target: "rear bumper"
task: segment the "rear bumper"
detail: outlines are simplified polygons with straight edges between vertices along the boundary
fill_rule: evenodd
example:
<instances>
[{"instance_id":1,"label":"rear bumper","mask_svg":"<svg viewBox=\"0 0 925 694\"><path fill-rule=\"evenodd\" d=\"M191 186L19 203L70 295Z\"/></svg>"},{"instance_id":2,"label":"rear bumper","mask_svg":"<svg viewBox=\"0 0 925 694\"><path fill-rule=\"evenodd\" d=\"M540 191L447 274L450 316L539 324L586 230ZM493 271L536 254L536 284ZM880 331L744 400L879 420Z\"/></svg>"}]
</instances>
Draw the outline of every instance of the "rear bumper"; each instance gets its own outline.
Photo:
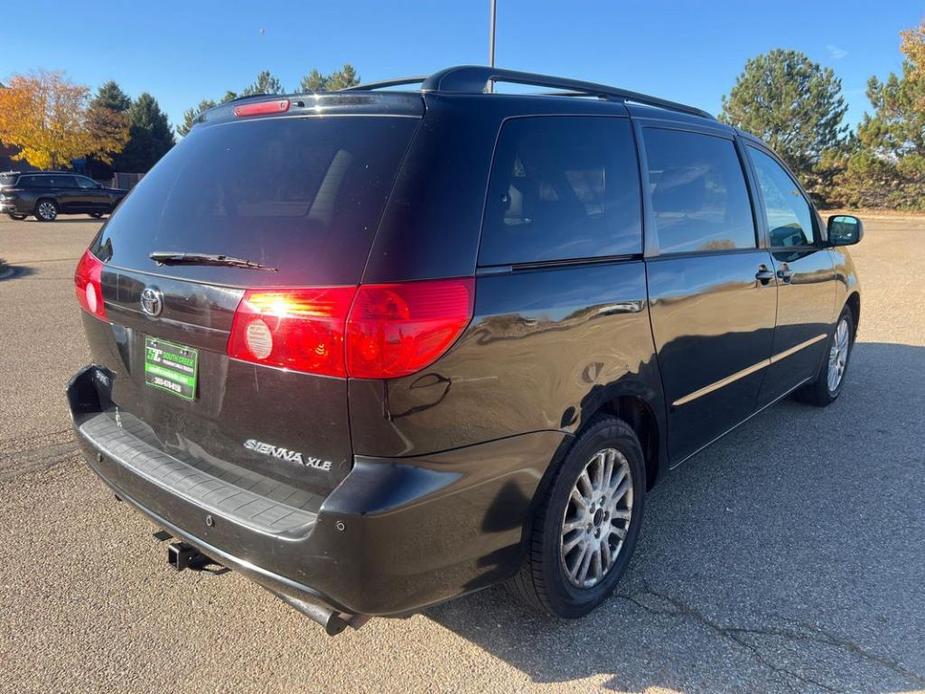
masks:
<instances>
[{"instance_id":1,"label":"rear bumper","mask_svg":"<svg viewBox=\"0 0 925 694\"><path fill-rule=\"evenodd\" d=\"M123 430L116 442L91 423L110 409L107 392L113 376L102 367L88 366L75 375L66 391L77 436L91 468L123 499L173 535L230 568L236 569L288 601L297 601L332 609L348 620L352 615L400 616L501 580L515 573L522 559L521 537L537 486L565 435L560 432L537 432L417 458L378 459L356 456L352 470L304 526L304 532L280 534L216 507L201 503L178 484L174 487L140 469L137 459L146 443Z\"/></svg>"}]
</instances>

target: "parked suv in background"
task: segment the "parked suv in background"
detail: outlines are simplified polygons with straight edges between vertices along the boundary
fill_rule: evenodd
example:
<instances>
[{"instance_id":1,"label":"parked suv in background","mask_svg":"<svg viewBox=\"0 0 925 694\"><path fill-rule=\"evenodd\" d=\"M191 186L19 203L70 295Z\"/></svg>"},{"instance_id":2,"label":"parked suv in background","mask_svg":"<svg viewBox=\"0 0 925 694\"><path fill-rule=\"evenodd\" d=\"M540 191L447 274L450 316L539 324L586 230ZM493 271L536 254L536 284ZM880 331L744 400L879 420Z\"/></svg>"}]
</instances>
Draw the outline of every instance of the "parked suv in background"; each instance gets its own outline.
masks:
<instances>
[{"instance_id":1,"label":"parked suv in background","mask_svg":"<svg viewBox=\"0 0 925 694\"><path fill-rule=\"evenodd\" d=\"M481 67L458 67L420 79L374 84L335 93L251 98L216 107L150 172L97 236L79 263L74 281L94 362L76 374L67 391L76 431L92 468L124 499L177 539L168 552L176 569L210 559L244 573L334 632L373 615L398 616L511 577L531 604L564 618L582 616L611 594L637 542L647 493L656 478L792 391L817 406L839 397L860 313L860 289L845 246L861 239L861 221L841 215L823 224L806 195L777 157L758 140L687 106L603 85ZM491 80L560 89L556 95L483 93ZM385 90L418 81L420 91Z\"/></svg>"},{"instance_id":2,"label":"parked suv in background","mask_svg":"<svg viewBox=\"0 0 925 694\"><path fill-rule=\"evenodd\" d=\"M86 214L98 218L111 213L126 194L126 190L107 188L87 177L65 172L0 172L0 213L5 213L13 219L21 220L32 214L40 221L54 221L59 214Z\"/></svg>"}]
</instances>

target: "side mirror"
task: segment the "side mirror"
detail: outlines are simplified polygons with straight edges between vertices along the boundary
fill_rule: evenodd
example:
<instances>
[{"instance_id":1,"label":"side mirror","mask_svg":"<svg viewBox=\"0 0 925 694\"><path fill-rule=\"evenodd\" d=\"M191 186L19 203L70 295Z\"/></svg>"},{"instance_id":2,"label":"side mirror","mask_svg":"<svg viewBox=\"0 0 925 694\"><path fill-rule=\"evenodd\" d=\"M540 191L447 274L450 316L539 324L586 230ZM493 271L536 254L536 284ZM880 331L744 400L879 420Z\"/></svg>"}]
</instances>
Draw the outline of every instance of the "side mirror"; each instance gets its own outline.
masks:
<instances>
[{"instance_id":1,"label":"side mirror","mask_svg":"<svg viewBox=\"0 0 925 694\"><path fill-rule=\"evenodd\" d=\"M847 215L836 215L828 217L827 224L828 242L833 246L844 246L857 244L863 238L863 225L861 220L855 216Z\"/></svg>"}]
</instances>

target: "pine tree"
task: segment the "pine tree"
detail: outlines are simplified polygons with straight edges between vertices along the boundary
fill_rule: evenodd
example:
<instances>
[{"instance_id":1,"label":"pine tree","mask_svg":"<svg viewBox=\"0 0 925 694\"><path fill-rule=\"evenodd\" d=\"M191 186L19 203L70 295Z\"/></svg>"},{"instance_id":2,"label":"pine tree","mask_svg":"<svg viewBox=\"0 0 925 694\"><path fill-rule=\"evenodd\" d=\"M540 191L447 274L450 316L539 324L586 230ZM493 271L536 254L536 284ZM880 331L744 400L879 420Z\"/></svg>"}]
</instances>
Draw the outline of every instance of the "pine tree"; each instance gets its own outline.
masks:
<instances>
[{"instance_id":1,"label":"pine tree","mask_svg":"<svg viewBox=\"0 0 925 694\"><path fill-rule=\"evenodd\" d=\"M848 108L841 93L841 83L830 68L823 68L798 51L775 49L748 60L729 95L723 97L721 120L761 137L783 158L805 186L819 198L828 194L833 173L837 168L838 153L843 149L848 128L841 123Z\"/></svg>"},{"instance_id":2,"label":"pine tree","mask_svg":"<svg viewBox=\"0 0 925 694\"><path fill-rule=\"evenodd\" d=\"M318 70L313 68L308 74L303 77L300 83L300 92L307 93L322 91L326 88L326 79Z\"/></svg>"},{"instance_id":3,"label":"pine tree","mask_svg":"<svg viewBox=\"0 0 925 694\"><path fill-rule=\"evenodd\" d=\"M300 91L304 93L323 91L333 91L360 84L360 79L355 68L350 64L345 64L342 68L327 75L324 75L314 68L301 79L300 86Z\"/></svg>"},{"instance_id":4,"label":"pine tree","mask_svg":"<svg viewBox=\"0 0 925 694\"><path fill-rule=\"evenodd\" d=\"M113 157L123 150L129 139L129 121L128 112L132 102L130 98L115 81L109 80L101 85L89 105L87 121L89 127L99 141L109 143L86 158L85 173L95 179L110 179L113 175L112 163Z\"/></svg>"},{"instance_id":5,"label":"pine tree","mask_svg":"<svg viewBox=\"0 0 925 694\"><path fill-rule=\"evenodd\" d=\"M155 98L145 91L132 104L128 112L130 125L130 139L124 150L114 163L114 168L119 171L137 173L146 173L175 143L174 136L166 116L161 110Z\"/></svg>"},{"instance_id":6,"label":"pine tree","mask_svg":"<svg viewBox=\"0 0 925 694\"><path fill-rule=\"evenodd\" d=\"M901 76L891 73L884 82L872 76L868 83L867 95L874 109L874 115L866 114L857 131L857 146L849 158L846 172L840 180L846 203L853 206L925 209L925 21L916 29L904 32L901 46L905 59Z\"/></svg>"},{"instance_id":7,"label":"pine tree","mask_svg":"<svg viewBox=\"0 0 925 694\"><path fill-rule=\"evenodd\" d=\"M267 69L259 73L254 83L245 88L242 93L243 96L259 95L264 94L284 94L285 90L282 85L279 79L274 76Z\"/></svg>"},{"instance_id":8,"label":"pine tree","mask_svg":"<svg viewBox=\"0 0 925 694\"><path fill-rule=\"evenodd\" d=\"M184 122L177 126L177 133L184 137L189 134L191 130L205 111L215 106L216 102L210 99L203 99L196 107L189 109L184 112Z\"/></svg>"}]
</instances>

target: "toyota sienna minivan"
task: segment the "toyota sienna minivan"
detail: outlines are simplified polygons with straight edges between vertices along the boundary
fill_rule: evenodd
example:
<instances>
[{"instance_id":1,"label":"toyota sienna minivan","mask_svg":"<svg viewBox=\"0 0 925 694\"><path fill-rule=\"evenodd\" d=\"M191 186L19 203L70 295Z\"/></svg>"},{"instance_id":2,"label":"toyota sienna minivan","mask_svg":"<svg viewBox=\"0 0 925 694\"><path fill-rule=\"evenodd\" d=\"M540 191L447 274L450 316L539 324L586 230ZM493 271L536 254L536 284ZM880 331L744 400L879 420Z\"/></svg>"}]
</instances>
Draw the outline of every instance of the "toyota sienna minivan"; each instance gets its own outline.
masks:
<instances>
[{"instance_id":1,"label":"toyota sienna minivan","mask_svg":"<svg viewBox=\"0 0 925 694\"><path fill-rule=\"evenodd\" d=\"M859 285L845 246L861 240L862 224L852 216L821 218L792 174L761 141L689 106L599 84L467 65L422 78L371 84L331 93L251 97L212 108L127 197L81 258L74 281L93 361L74 376L67 393L77 435L90 465L121 499L157 524L175 569L213 562L240 571L335 633L372 616L401 616L508 578L534 607L562 618L583 616L613 592L638 540L648 490L658 477L791 392L808 403L825 406L840 396L860 315ZM489 84L508 82L539 87L534 94L491 93Z\"/></svg>"}]
</instances>

